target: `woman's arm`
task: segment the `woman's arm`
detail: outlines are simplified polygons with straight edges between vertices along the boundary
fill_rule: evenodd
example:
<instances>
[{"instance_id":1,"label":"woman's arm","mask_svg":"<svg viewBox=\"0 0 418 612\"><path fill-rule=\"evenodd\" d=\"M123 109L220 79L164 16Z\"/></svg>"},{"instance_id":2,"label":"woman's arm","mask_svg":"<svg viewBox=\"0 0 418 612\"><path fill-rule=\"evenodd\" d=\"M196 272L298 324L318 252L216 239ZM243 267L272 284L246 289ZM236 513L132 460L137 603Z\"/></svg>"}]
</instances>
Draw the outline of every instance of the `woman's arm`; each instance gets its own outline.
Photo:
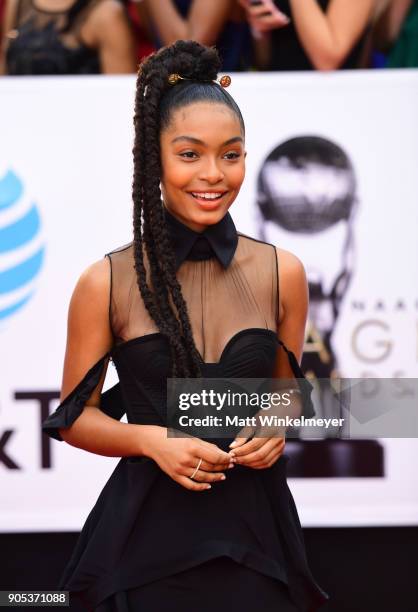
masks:
<instances>
[{"instance_id":1,"label":"woman's arm","mask_svg":"<svg viewBox=\"0 0 418 612\"><path fill-rule=\"evenodd\" d=\"M293 254L283 249L276 248L278 258L279 280L279 314L278 337L285 344L287 348L293 352L300 364L303 352L306 324L308 312L309 296L308 286L304 267L300 260ZM285 350L279 352L279 357L276 372L276 378L294 378L294 373L290 366Z\"/></svg>"},{"instance_id":2,"label":"woman's arm","mask_svg":"<svg viewBox=\"0 0 418 612\"><path fill-rule=\"evenodd\" d=\"M86 24L86 43L97 49L99 53L102 74L119 74L136 72L137 66L134 36L124 7L116 0L107 0L98 5L91 13Z\"/></svg>"},{"instance_id":3,"label":"woman's arm","mask_svg":"<svg viewBox=\"0 0 418 612\"><path fill-rule=\"evenodd\" d=\"M179 39L192 39L206 45L214 44L225 23L229 17L233 8L234 0L193 0L187 19L182 17L171 0L144 0L150 17L156 28L163 45L168 45Z\"/></svg>"},{"instance_id":4,"label":"woman's arm","mask_svg":"<svg viewBox=\"0 0 418 612\"><path fill-rule=\"evenodd\" d=\"M0 75L6 75L6 63L5 58L8 44L8 40L7 36L8 32L13 29L15 23L17 8L17 0L6 0L3 16L3 21L0 36Z\"/></svg>"},{"instance_id":5,"label":"woman's arm","mask_svg":"<svg viewBox=\"0 0 418 612\"><path fill-rule=\"evenodd\" d=\"M80 277L71 298L68 315L67 340L60 400L62 402L82 379L86 373L112 346L112 335L109 322L110 276L110 263L107 257L90 266ZM91 395L82 413L69 428L58 430L62 438L71 445L103 456L134 456L143 454L141 443L145 426L123 423L109 417L100 410L100 397L107 368L106 362L101 379Z\"/></svg>"},{"instance_id":6,"label":"woman's arm","mask_svg":"<svg viewBox=\"0 0 418 612\"><path fill-rule=\"evenodd\" d=\"M374 9L374 0L331 0L325 15L316 0L290 0L293 21L299 37L300 42L314 67L319 70L331 70L339 68L358 40L371 17Z\"/></svg>"}]
</instances>

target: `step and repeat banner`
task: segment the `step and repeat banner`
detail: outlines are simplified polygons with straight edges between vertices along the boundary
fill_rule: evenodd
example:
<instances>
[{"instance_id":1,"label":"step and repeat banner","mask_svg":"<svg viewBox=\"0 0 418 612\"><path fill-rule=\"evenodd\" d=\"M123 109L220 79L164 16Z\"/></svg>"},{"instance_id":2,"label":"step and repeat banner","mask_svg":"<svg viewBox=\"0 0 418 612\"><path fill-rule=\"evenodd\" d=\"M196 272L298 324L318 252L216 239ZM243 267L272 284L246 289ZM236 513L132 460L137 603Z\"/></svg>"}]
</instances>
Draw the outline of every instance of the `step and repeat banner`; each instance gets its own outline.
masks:
<instances>
[{"instance_id":1,"label":"step and repeat banner","mask_svg":"<svg viewBox=\"0 0 418 612\"><path fill-rule=\"evenodd\" d=\"M378 392L376 379L396 379L393 390L394 410L400 394L399 379L406 379L402 393L408 393L407 380L418 378L418 120L418 70L295 74L234 74L230 91L241 107L247 127L247 175L242 191L231 209L238 230L296 253L306 267L310 290L310 309L303 366L308 375L325 378L335 376L372 379L370 394ZM0 82L0 532L68 531L80 529L118 459L96 456L49 438L41 433L41 422L58 405L65 347L67 311L70 296L81 271L109 251L131 240L131 196L134 76L69 78L2 78ZM418 439L393 437L381 439L345 440L334 431L326 440L291 440L287 442L289 481L304 526L418 525ZM118 382L113 365L108 370L105 389Z\"/></svg>"}]
</instances>

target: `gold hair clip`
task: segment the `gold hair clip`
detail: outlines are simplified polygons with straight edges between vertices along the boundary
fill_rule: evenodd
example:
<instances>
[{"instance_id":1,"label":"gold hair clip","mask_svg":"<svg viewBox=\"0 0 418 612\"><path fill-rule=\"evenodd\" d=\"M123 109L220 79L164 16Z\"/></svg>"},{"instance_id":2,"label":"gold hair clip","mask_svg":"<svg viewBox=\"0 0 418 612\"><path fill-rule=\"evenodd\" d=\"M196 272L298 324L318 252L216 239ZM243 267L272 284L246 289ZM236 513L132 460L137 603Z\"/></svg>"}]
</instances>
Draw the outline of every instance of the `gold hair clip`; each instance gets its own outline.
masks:
<instances>
[{"instance_id":1,"label":"gold hair clip","mask_svg":"<svg viewBox=\"0 0 418 612\"><path fill-rule=\"evenodd\" d=\"M168 76L168 82L170 85L174 85L178 83L180 79L181 80L194 80L196 79L192 79L184 77L183 77L176 73L173 73ZM224 75L217 81L204 81L202 80L201 82L217 82L224 88L228 88L231 83L231 77L228 75Z\"/></svg>"},{"instance_id":2,"label":"gold hair clip","mask_svg":"<svg viewBox=\"0 0 418 612\"><path fill-rule=\"evenodd\" d=\"M231 77L228 75L224 75L219 80L219 84L224 88L228 88L231 83Z\"/></svg>"}]
</instances>

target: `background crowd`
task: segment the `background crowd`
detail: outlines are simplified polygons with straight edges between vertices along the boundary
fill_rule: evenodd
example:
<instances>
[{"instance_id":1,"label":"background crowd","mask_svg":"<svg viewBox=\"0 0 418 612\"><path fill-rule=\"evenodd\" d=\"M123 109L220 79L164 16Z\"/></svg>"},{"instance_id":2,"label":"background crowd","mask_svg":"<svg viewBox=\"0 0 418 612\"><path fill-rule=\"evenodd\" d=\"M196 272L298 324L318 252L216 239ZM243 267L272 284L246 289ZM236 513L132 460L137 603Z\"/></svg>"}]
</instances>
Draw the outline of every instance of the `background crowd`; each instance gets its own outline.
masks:
<instances>
[{"instance_id":1,"label":"background crowd","mask_svg":"<svg viewBox=\"0 0 418 612\"><path fill-rule=\"evenodd\" d=\"M180 39L193 39L208 45L216 45L222 57L224 71L268 70L324 70L418 66L418 0L273 0L0 0L0 75L120 74L136 72L140 60L160 47Z\"/></svg>"}]
</instances>

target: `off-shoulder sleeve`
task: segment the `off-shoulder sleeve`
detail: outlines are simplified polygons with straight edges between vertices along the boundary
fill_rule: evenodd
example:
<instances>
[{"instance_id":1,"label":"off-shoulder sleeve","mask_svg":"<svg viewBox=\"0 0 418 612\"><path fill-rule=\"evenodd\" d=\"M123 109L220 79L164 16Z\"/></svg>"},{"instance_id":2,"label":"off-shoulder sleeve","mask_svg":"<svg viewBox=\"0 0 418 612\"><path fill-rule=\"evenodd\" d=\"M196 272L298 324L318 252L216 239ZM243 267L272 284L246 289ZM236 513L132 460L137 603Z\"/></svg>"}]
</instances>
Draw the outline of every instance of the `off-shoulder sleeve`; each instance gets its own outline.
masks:
<instances>
[{"instance_id":1,"label":"off-shoulder sleeve","mask_svg":"<svg viewBox=\"0 0 418 612\"><path fill-rule=\"evenodd\" d=\"M302 403L303 407L302 414L305 418L312 418L316 415L311 396L313 386L305 376L294 353L289 349L285 345L281 340L278 340L279 344L282 346L286 353L291 367L296 379L297 379L298 385L302 395Z\"/></svg>"},{"instance_id":2,"label":"off-shoulder sleeve","mask_svg":"<svg viewBox=\"0 0 418 612\"><path fill-rule=\"evenodd\" d=\"M102 374L105 362L110 353L107 353L90 368L83 378L52 414L45 419L42 424L42 430L51 437L59 441L63 441L58 429L62 428L69 428L81 414L91 394L99 382ZM125 409L119 383L100 395L101 399L100 409L110 417L120 420L125 413Z\"/></svg>"}]
</instances>

